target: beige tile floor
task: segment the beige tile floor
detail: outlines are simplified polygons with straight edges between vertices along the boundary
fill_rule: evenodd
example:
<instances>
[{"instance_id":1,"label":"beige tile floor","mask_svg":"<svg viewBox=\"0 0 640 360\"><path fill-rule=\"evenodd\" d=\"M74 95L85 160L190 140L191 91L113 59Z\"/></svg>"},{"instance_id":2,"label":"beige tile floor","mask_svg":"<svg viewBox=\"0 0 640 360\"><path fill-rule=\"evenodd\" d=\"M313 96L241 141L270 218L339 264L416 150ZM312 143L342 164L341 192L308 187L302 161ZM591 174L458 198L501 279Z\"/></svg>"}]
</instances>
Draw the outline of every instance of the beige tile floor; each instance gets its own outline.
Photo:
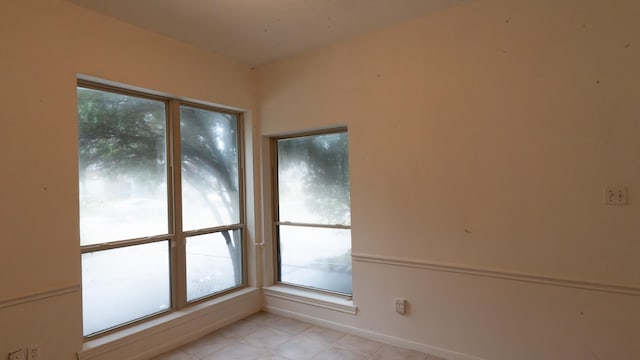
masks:
<instances>
[{"instance_id":1,"label":"beige tile floor","mask_svg":"<svg viewBox=\"0 0 640 360\"><path fill-rule=\"evenodd\" d=\"M260 312L167 353L157 356L153 360L171 360L252 359L291 360L333 360L337 359L354 360L394 360L398 359L417 360L445 360L434 356L372 341L356 336L316 326L310 324L265 312Z\"/></svg>"}]
</instances>

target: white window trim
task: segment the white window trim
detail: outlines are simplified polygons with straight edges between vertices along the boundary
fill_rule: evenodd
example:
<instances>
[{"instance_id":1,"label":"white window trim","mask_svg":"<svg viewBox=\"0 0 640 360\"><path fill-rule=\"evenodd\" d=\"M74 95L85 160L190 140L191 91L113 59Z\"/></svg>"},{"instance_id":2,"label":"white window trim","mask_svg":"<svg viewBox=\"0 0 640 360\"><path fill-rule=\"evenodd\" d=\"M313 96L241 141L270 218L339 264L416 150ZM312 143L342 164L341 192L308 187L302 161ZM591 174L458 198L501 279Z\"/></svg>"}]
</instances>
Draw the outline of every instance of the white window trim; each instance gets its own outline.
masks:
<instances>
[{"instance_id":1,"label":"white window trim","mask_svg":"<svg viewBox=\"0 0 640 360\"><path fill-rule=\"evenodd\" d=\"M296 287L291 287L283 285L274 285L272 286L264 287L263 290L265 297L272 297L291 301L330 310L356 316L358 310L352 299L346 297L323 292L319 292Z\"/></svg>"}]
</instances>

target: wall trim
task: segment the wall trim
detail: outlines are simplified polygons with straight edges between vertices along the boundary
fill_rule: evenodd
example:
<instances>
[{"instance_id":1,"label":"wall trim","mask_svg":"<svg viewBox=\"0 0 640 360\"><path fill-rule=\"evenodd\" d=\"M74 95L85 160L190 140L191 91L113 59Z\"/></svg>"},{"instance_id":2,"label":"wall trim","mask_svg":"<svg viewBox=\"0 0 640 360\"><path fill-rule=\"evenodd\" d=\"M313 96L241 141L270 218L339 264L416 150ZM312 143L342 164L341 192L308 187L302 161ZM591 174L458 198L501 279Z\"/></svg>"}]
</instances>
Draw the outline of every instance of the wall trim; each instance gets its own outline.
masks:
<instances>
[{"instance_id":1,"label":"wall trim","mask_svg":"<svg viewBox=\"0 0 640 360\"><path fill-rule=\"evenodd\" d=\"M357 309L352 300L348 300L342 297L322 294L317 292L299 289L294 289L282 286L276 286L265 287L262 289L265 296L273 297L305 304L352 315L356 315Z\"/></svg>"},{"instance_id":2,"label":"wall trim","mask_svg":"<svg viewBox=\"0 0 640 360\"><path fill-rule=\"evenodd\" d=\"M366 254L352 253L352 261L423 269L437 271L456 273L469 275L486 277L541 284L570 288L574 288L602 292L612 293L636 296L640 296L640 288L636 287L607 283L602 283L562 278L551 277L522 273L499 270L493 270L484 268L463 266L459 265L407 259Z\"/></svg>"},{"instance_id":3,"label":"wall trim","mask_svg":"<svg viewBox=\"0 0 640 360\"><path fill-rule=\"evenodd\" d=\"M298 320L315 325L331 329L366 338L375 341L404 348L422 352L451 360L483 360L482 358L437 347L404 339L395 337L372 331L359 328L301 313L285 309L271 305L264 305L263 310L271 313Z\"/></svg>"},{"instance_id":4,"label":"wall trim","mask_svg":"<svg viewBox=\"0 0 640 360\"><path fill-rule=\"evenodd\" d=\"M0 300L0 309L16 306L32 302L39 301L53 297L61 296L77 292L80 292L81 288L80 284L75 284L43 291L29 294L17 297Z\"/></svg>"}]
</instances>

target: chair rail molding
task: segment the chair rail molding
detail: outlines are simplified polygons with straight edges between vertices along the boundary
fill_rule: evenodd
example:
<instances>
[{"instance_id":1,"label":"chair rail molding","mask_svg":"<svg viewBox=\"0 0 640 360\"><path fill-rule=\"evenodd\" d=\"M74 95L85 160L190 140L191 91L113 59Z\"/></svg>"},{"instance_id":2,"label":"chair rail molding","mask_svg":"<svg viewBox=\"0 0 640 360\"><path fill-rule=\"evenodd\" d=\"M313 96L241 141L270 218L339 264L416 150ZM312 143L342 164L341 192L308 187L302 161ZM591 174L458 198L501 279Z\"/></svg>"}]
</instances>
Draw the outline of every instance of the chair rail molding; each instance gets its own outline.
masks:
<instances>
[{"instance_id":1,"label":"chair rail molding","mask_svg":"<svg viewBox=\"0 0 640 360\"><path fill-rule=\"evenodd\" d=\"M5 299L0 299L0 309L21 305L27 303L44 300L53 297L61 296L77 292L81 290L80 284L72 284L74 285L69 285L29 294Z\"/></svg>"},{"instance_id":2,"label":"chair rail molding","mask_svg":"<svg viewBox=\"0 0 640 360\"><path fill-rule=\"evenodd\" d=\"M352 253L352 260L356 262L360 262L421 269L470 275L541 284L563 287L636 296L640 296L640 287L627 286L616 284L594 282L556 277L552 277L500 270L496 270L478 267L462 266L460 265L418 260L400 258L357 253Z\"/></svg>"}]
</instances>

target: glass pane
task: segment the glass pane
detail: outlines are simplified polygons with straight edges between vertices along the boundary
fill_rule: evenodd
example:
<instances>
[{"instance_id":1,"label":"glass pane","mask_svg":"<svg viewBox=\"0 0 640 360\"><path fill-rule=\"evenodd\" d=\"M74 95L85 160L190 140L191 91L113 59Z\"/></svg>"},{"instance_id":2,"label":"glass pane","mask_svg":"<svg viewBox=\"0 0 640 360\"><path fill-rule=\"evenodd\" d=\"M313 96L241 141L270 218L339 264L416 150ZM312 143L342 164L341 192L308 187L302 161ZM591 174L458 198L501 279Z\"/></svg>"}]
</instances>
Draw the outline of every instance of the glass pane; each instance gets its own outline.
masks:
<instances>
[{"instance_id":1,"label":"glass pane","mask_svg":"<svg viewBox=\"0 0 640 360\"><path fill-rule=\"evenodd\" d=\"M346 132L335 134L319 135L279 140L277 144L278 148L278 180L279 202L279 221L286 221L304 223L350 225L350 206L348 145Z\"/></svg>"},{"instance_id":2,"label":"glass pane","mask_svg":"<svg viewBox=\"0 0 640 360\"><path fill-rule=\"evenodd\" d=\"M240 223L238 164L238 137L237 116L205 110L182 106L181 111L182 192L183 210L183 229L186 231Z\"/></svg>"},{"instance_id":3,"label":"glass pane","mask_svg":"<svg viewBox=\"0 0 640 360\"><path fill-rule=\"evenodd\" d=\"M242 267L242 243L240 230L230 230L215 233L190 237L186 238L187 290L187 300L191 301L241 285L243 281Z\"/></svg>"},{"instance_id":4,"label":"glass pane","mask_svg":"<svg viewBox=\"0 0 640 360\"><path fill-rule=\"evenodd\" d=\"M169 241L159 242L82 254L82 289L83 311L83 332L85 336L123 324L167 309L171 308L169 254Z\"/></svg>"},{"instance_id":5,"label":"glass pane","mask_svg":"<svg viewBox=\"0 0 640 360\"><path fill-rule=\"evenodd\" d=\"M280 281L287 283L348 294L352 293L351 258L351 231L347 229L334 229L288 226L279 226L280 242Z\"/></svg>"},{"instance_id":6,"label":"glass pane","mask_svg":"<svg viewBox=\"0 0 640 360\"><path fill-rule=\"evenodd\" d=\"M168 233L166 153L166 123L165 106L163 102L78 87L79 173L80 224L81 245L85 245Z\"/></svg>"}]
</instances>

